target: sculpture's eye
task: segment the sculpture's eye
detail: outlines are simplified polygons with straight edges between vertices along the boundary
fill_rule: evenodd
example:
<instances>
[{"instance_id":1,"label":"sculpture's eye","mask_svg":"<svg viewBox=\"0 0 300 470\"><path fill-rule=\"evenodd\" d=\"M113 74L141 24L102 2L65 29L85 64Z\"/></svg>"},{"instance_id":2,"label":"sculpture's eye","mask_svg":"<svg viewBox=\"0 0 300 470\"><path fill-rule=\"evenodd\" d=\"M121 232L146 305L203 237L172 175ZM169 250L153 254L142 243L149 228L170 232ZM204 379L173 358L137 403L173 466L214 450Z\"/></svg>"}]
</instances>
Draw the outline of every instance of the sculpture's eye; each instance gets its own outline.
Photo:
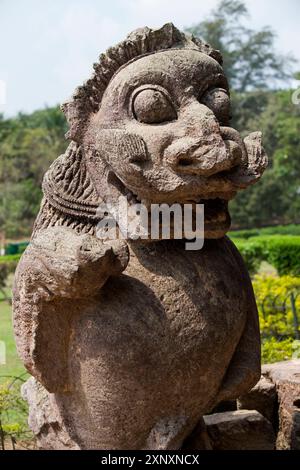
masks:
<instances>
[{"instance_id":1,"label":"sculpture's eye","mask_svg":"<svg viewBox=\"0 0 300 470\"><path fill-rule=\"evenodd\" d=\"M204 104L211 109L214 113L216 117L221 124L227 124L231 117L230 114L230 99L228 93L224 88L220 88L216 87L217 88L210 89L204 93L200 100Z\"/></svg>"},{"instance_id":2,"label":"sculpture's eye","mask_svg":"<svg viewBox=\"0 0 300 470\"><path fill-rule=\"evenodd\" d=\"M168 95L164 93L161 90L148 88L140 91L136 94L133 100L132 107L133 113L136 119L141 122L149 124L157 124L173 120L177 118L177 114L175 109Z\"/></svg>"}]
</instances>

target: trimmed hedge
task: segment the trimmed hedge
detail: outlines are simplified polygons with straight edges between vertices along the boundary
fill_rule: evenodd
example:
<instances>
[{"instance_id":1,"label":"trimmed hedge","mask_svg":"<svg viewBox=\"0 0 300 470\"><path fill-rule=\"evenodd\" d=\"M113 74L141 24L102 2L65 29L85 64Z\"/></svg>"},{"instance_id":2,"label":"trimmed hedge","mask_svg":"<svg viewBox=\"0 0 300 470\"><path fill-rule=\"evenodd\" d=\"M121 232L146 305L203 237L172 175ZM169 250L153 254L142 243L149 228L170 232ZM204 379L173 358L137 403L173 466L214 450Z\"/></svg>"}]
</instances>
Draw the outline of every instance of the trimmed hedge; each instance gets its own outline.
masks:
<instances>
[{"instance_id":1,"label":"trimmed hedge","mask_svg":"<svg viewBox=\"0 0 300 470\"><path fill-rule=\"evenodd\" d=\"M230 238L237 239L235 238L242 239L247 239L258 236L271 235L285 235L300 236L300 224L291 224L287 225L282 225L259 228L231 231L229 234Z\"/></svg>"},{"instance_id":2,"label":"trimmed hedge","mask_svg":"<svg viewBox=\"0 0 300 470\"><path fill-rule=\"evenodd\" d=\"M5 255L11 255L22 254L25 250L30 242L26 241L24 242L8 243L5 247Z\"/></svg>"},{"instance_id":3,"label":"trimmed hedge","mask_svg":"<svg viewBox=\"0 0 300 470\"><path fill-rule=\"evenodd\" d=\"M15 270L19 260L21 256L20 254L15 254L17 255L10 255L0 256L0 284L2 287L5 283L8 274L13 273Z\"/></svg>"},{"instance_id":4,"label":"trimmed hedge","mask_svg":"<svg viewBox=\"0 0 300 470\"><path fill-rule=\"evenodd\" d=\"M250 273L252 274L257 271L262 261L266 261L268 262L277 269L279 275L290 274L296 276L300 276L300 236L274 235L264 236L252 237L246 240L235 238L232 239L241 253L244 259Z\"/></svg>"},{"instance_id":5,"label":"trimmed hedge","mask_svg":"<svg viewBox=\"0 0 300 470\"><path fill-rule=\"evenodd\" d=\"M289 273L296 276L300 276L300 237L287 237L277 237L272 240L267 252L268 256L268 262L274 266L277 270L280 275L289 274Z\"/></svg>"}]
</instances>

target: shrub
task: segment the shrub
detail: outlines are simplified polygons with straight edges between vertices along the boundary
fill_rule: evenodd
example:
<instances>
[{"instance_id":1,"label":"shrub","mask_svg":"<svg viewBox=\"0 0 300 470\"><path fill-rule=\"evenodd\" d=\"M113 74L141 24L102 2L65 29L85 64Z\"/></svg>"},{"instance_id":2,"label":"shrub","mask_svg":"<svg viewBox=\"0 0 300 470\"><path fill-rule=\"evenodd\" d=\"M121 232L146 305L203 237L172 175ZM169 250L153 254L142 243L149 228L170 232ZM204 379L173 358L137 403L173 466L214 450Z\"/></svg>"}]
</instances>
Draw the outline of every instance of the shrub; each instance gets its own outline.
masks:
<instances>
[{"instance_id":1,"label":"shrub","mask_svg":"<svg viewBox=\"0 0 300 470\"><path fill-rule=\"evenodd\" d=\"M4 451L7 447L11 447L15 448L15 446L18 441L21 446L26 448L30 444L32 444L33 437L27 423L28 407L26 403L22 398L20 392L20 386L24 381L22 377L18 377L9 382L4 384L0 384L0 449Z\"/></svg>"},{"instance_id":2,"label":"shrub","mask_svg":"<svg viewBox=\"0 0 300 470\"><path fill-rule=\"evenodd\" d=\"M273 363L275 362L299 358L300 358L300 341L292 338L288 338L284 340L280 341L273 337L268 338L264 338L262 341L262 363Z\"/></svg>"},{"instance_id":3,"label":"shrub","mask_svg":"<svg viewBox=\"0 0 300 470\"><path fill-rule=\"evenodd\" d=\"M252 229L236 230L230 232L229 235L232 238L237 238L248 239L252 237L258 236L269 235L289 235L300 236L300 224L290 224L288 225L282 225L274 226L259 228Z\"/></svg>"},{"instance_id":4,"label":"shrub","mask_svg":"<svg viewBox=\"0 0 300 470\"><path fill-rule=\"evenodd\" d=\"M5 246L5 255L13 255L22 254L25 250L29 243L30 242L19 242L17 243L10 243Z\"/></svg>"},{"instance_id":5,"label":"shrub","mask_svg":"<svg viewBox=\"0 0 300 470\"><path fill-rule=\"evenodd\" d=\"M239 239L243 239L247 240L249 238L260 235L260 233L259 229L243 229L245 230L241 230L233 231L229 232L229 234L230 238L234 239L238 238Z\"/></svg>"},{"instance_id":6,"label":"shrub","mask_svg":"<svg viewBox=\"0 0 300 470\"><path fill-rule=\"evenodd\" d=\"M267 261L275 267L280 275L291 274L296 275L294 276L300 275L300 237L292 236L275 236L270 239L267 248Z\"/></svg>"},{"instance_id":7,"label":"shrub","mask_svg":"<svg viewBox=\"0 0 300 470\"><path fill-rule=\"evenodd\" d=\"M250 274L254 274L258 269L262 261L266 261L275 267L280 275L290 274L295 276L300 275L300 236L274 235L263 235L265 236L252 237L247 239L234 238L232 239L241 253L244 259Z\"/></svg>"},{"instance_id":8,"label":"shrub","mask_svg":"<svg viewBox=\"0 0 300 470\"><path fill-rule=\"evenodd\" d=\"M15 254L13 255L4 255L0 257L0 263L6 262L17 261L20 259L21 255L22 254Z\"/></svg>"},{"instance_id":9,"label":"shrub","mask_svg":"<svg viewBox=\"0 0 300 470\"><path fill-rule=\"evenodd\" d=\"M10 255L0 256L0 271L6 269L8 273L12 273L14 272L19 261L21 256L20 254L15 254L17 255Z\"/></svg>"},{"instance_id":10,"label":"shrub","mask_svg":"<svg viewBox=\"0 0 300 470\"><path fill-rule=\"evenodd\" d=\"M4 299L9 300L6 293L7 289L7 280L9 276L9 274L14 273L16 267L21 255L9 255L5 256L0 256L0 291L2 295L3 293Z\"/></svg>"},{"instance_id":11,"label":"shrub","mask_svg":"<svg viewBox=\"0 0 300 470\"><path fill-rule=\"evenodd\" d=\"M265 257L264 250L264 246L261 242L260 237L254 238L247 240L237 239L233 239L234 244L236 245L242 256L249 272L252 276L258 270L261 263Z\"/></svg>"},{"instance_id":12,"label":"shrub","mask_svg":"<svg viewBox=\"0 0 300 470\"><path fill-rule=\"evenodd\" d=\"M274 335L278 338L283 338L289 336L294 337L295 331L293 317L289 295L292 291L296 292L300 292L300 278L289 276L275 277L277 276L254 275L253 284L259 315L261 333L263 337ZM296 309L299 314L300 321L300 295L296 300Z\"/></svg>"},{"instance_id":13,"label":"shrub","mask_svg":"<svg viewBox=\"0 0 300 470\"><path fill-rule=\"evenodd\" d=\"M290 338L279 342L275 337L269 337L271 338L266 338L262 340L261 349L262 359L262 363L272 363L284 360L287 360L291 358L292 351L291 350L291 345L294 339Z\"/></svg>"}]
</instances>

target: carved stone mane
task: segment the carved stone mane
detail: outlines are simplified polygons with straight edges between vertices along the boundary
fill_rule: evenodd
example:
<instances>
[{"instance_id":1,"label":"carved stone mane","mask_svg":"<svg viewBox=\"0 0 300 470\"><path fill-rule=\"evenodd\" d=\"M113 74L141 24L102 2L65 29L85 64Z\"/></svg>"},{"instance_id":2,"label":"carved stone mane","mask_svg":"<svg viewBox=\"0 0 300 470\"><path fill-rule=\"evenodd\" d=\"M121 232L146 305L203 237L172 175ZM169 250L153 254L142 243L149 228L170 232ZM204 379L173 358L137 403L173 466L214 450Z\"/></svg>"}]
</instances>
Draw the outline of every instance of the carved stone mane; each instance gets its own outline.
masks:
<instances>
[{"instance_id":1,"label":"carved stone mane","mask_svg":"<svg viewBox=\"0 0 300 470\"><path fill-rule=\"evenodd\" d=\"M76 143L72 142L65 153L55 160L45 175L43 183L43 189L44 197L39 214L35 223L33 237L37 231L53 226L67 226L79 232L94 234L97 217L96 211L99 204L99 198L88 175L83 156L82 148Z\"/></svg>"}]
</instances>

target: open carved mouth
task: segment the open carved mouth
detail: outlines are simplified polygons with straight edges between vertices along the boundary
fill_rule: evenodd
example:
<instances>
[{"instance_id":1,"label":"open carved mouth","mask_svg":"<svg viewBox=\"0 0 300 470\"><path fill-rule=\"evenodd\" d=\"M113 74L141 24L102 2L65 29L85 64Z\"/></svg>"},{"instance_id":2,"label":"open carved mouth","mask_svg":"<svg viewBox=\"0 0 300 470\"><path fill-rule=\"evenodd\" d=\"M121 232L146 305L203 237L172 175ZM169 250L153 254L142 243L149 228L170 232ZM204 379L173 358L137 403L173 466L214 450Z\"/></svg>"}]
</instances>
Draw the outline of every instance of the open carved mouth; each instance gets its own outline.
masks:
<instances>
[{"instance_id":1,"label":"open carved mouth","mask_svg":"<svg viewBox=\"0 0 300 470\"><path fill-rule=\"evenodd\" d=\"M182 217L184 212L184 205L187 204L192 205L193 210L193 214L196 214L196 204L204 204L204 234L205 238L219 238L225 235L228 230L229 230L231 221L228 209L228 200L232 199L232 194L220 194L220 197L210 198L204 198L200 197L176 202L182 207ZM127 188L121 180L114 174L114 186L117 187L121 194L126 197L126 198L130 207L136 204L143 204L147 209L149 216L149 224L151 219L151 201L143 199ZM172 214L170 222L171 228L171 234L173 232L176 222ZM177 203L169 203L170 207ZM161 200L161 204L167 203Z\"/></svg>"},{"instance_id":2,"label":"open carved mouth","mask_svg":"<svg viewBox=\"0 0 300 470\"><path fill-rule=\"evenodd\" d=\"M217 199L211 199L203 200L204 208L204 222L205 238L218 238L224 236L227 231L229 230L231 221L230 215L228 209L228 201L224 199L215 198Z\"/></svg>"},{"instance_id":3,"label":"open carved mouth","mask_svg":"<svg viewBox=\"0 0 300 470\"><path fill-rule=\"evenodd\" d=\"M220 197L210 198L200 198L196 200L185 201L184 205L189 203L193 205L193 211L196 212L196 204L203 204L204 208L204 226L205 238L219 238L225 235L225 233L230 229L231 220L228 208L228 201L232 198L225 195L224 194L225 198Z\"/></svg>"}]
</instances>

